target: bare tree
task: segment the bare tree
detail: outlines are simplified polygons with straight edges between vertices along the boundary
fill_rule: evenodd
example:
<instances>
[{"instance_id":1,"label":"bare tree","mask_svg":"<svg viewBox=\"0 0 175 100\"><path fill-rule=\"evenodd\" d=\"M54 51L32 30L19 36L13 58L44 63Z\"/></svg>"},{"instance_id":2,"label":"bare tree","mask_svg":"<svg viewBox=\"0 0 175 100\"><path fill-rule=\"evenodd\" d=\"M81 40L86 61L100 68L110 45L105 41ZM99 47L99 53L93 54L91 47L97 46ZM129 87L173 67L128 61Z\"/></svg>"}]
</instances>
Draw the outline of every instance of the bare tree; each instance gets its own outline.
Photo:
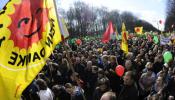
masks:
<instances>
[{"instance_id":1,"label":"bare tree","mask_svg":"<svg viewBox=\"0 0 175 100\"><path fill-rule=\"evenodd\" d=\"M114 10L110 11L105 7L98 8L92 7L88 5L83 2L75 2L73 6L69 8L69 9L66 13L66 20L68 27L69 32L71 36L83 36L89 34L93 35L93 34L97 33L102 35L105 30L109 21L112 21L114 25L118 30L120 32L121 32L121 28L122 22L125 22L127 30L131 31L132 32L134 31L134 27L139 25L142 26L147 27L143 29L150 30L156 30L153 26L145 21L140 20L130 12L123 12L121 15L118 10Z\"/></svg>"},{"instance_id":2,"label":"bare tree","mask_svg":"<svg viewBox=\"0 0 175 100\"><path fill-rule=\"evenodd\" d=\"M165 30L168 31L173 31L173 30L175 27L175 0L167 0L167 9L166 7L167 13L166 11L167 15L165 23Z\"/></svg>"}]
</instances>

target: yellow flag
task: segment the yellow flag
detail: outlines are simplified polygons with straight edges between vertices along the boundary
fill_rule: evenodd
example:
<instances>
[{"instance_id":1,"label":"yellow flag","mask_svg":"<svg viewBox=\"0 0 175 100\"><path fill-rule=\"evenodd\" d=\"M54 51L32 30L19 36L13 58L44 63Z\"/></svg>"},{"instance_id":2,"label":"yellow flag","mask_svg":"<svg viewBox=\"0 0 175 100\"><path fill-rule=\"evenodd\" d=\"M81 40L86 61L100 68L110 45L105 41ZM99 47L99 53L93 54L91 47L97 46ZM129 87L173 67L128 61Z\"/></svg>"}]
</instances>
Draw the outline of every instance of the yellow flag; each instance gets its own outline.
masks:
<instances>
[{"instance_id":1,"label":"yellow flag","mask_svg":"<svg viewBox=\"0 0 175 100\"><path fill-rule=\"evenodd\" d=\"M126 24L122 23L122 36L121 49L126 53L128 53L128 41L127 43L128 37L128 31L127 33L125 25Z\"/></svg>"},{"instance_id":2,"label":"yellow flag","mask_svg":"<svg viewBox=\"0 0 175 100\"><path fill-rule=\"evenodd\" d=\"M122 23L122 32L126 31L126 27L124 23Z\"/></svg>"},{"instance_id":3,"label":"yellow flag","mask_svg":"<svg viewBox=\"0 0 175 100\"><path fill-rule=\"evenodd\" d=\"M143 28L144 27L135 27L134 29L137 34L142 34Z\"/></svg>"},{"instance_id":4,"label":"yellow flag","mask_svg":"<svg viewBox=\"0 0 175 100\"><path fill-rule=\"evenodd\" d=\"M5 9L0 12L0 68L0 100L19 100L23 91L32 81L40 71L44 67L45 61L50 55L57 43L61 41L60 31L55 9L54 2L53 0L10 0L7 4Z\"/></svg>"}]
</instances>

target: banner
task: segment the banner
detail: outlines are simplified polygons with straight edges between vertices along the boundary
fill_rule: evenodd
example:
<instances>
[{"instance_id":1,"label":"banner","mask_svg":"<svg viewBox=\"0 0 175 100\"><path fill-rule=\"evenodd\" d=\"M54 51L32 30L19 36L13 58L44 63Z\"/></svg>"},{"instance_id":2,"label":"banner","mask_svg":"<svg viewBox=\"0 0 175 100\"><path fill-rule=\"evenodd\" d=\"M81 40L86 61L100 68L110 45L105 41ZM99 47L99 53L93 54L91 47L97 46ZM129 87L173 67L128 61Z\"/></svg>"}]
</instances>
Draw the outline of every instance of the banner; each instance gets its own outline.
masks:
<instances>
[{"instance_id":1,"label":"banner","mask_svg":"<svg viewBox=\"0 0 175 100\"><path fill-rule=\"evenodd\" d=\"M0 69L0 94L1 100L14 100L19 99L23 91L32 81L40 71L43 67L47 58L48 58L55 47L61 40L60 30L58 25L59 25L57 18L54 4L54 0L10 0L7 4L5 10L0 12Z\"/></svg>"},{"instance_id":2,"label":"banner","mask_svg":"<svg viewBox=\"0 0 175 100\"><path fill-rule=\"evenodd\" d=\"M169 37L161 37L160 39L160 43L161 45L165 45L169 43L171 41Z\"/></svg>"}]
</instances>

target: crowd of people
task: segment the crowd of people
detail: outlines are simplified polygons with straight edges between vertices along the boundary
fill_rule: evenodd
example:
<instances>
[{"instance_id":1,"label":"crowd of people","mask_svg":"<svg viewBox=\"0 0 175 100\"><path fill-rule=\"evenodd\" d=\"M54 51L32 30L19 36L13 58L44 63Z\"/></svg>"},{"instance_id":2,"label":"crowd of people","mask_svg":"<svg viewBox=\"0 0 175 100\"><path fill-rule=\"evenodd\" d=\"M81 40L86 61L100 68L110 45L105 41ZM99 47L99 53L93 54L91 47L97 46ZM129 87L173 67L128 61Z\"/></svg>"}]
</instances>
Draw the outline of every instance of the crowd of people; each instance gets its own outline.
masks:
<instances>
[{"instance_id":1,"label":"crowd of people","mask_svg":"<svg viewBox=\"0 0 175 100\"><path fill-rule=\"evenodd\" d=\"M120 41L115 40L111 40L109 43L105 44L102 43L100 38L95 38L88 40L81 39L82 41L81 46L74 43L71 44L61 43L58 49L57 47L53 52L49 59L47 59L46 64L30 85L24 90L22 97L23 100L174 100L175 94L175 62L173 59L167 63L164 62L163 56L164 52L169 51L174 55L175 53L175 45L162 45L151 42L146 39L138 37L134 37L128 40L128 45L129 51L127 54L122 51L120 47ZM117 65L122 65L125 69L125 74L121 77L116 74L115 69Z\"/></svg>"}]
</instances>

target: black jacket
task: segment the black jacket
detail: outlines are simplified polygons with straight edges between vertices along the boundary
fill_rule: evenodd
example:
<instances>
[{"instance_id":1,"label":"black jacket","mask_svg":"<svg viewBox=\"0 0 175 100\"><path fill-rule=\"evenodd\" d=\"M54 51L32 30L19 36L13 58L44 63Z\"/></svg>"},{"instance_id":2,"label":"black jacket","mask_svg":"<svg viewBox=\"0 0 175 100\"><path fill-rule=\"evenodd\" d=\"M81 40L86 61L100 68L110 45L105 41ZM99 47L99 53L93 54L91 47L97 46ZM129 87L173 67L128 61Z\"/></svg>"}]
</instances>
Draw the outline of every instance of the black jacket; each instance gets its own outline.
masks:
<instances>
[{"instance_id":1,"label":"black jacket","mask_svg":"<svg viewBox=\"0 0 175 100\"><path fill-rule=\"evenodd\" d=\"M120 92L117 100L138 100L138 90L134 84L130 86L128 86L124 85L121 90Z\"/></svg>"}]
</instances>

